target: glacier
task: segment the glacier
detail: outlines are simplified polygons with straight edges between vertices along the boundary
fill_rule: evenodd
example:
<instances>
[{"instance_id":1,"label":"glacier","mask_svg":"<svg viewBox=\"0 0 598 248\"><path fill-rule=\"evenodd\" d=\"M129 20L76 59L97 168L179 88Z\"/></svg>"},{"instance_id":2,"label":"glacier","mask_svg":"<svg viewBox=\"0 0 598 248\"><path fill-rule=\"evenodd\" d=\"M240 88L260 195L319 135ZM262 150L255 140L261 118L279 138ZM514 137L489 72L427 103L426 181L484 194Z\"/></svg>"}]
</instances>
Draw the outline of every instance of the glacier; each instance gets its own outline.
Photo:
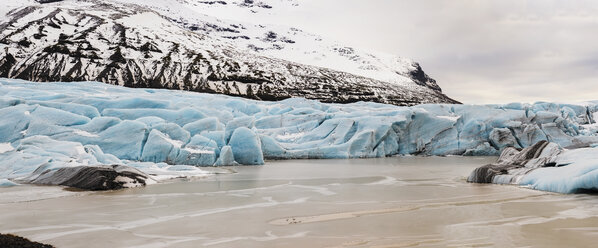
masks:
<instances>
[{"instance_id":1,"label":"glacier","mask_svg":"<svg viewBox=\"0 0 598 248\"><path fill-rule=\"evenodd\" d=\"M544 139L567 149L598 146L598 102L571 104L540 102L532 104L517 103L496 105L429 104L405 107L369 102L334 104L299 98L292 98L280 101L259 101L223 95L161 89L128 88L95 82L73 82L37 83L12 79L0 79L0 179L15 181L36 176L40 169L55 170L65 167L119 164L128 165L148 174L164 177L207 173L197 166L260 165L271 159L288 159L371 158L398 155L463 155L472 156L499 155L504 149L529 147ZM530 181L529 184L541 184L543 181Z\"/></svg>"},{"instance_id":2,"label":"glacier","mask_svg":"<svg viewBox=\"0 0 598 248\"><path fill-rule=\"evenodd\" d=\"M573 150L566 150L554 158L554 167L545 167L534 170L520 180L519 185L526 185L532 188L547 191L563 193L574 193L588 191L598 191L598 148L581 148Z\"/></svg>"}]
</instances>

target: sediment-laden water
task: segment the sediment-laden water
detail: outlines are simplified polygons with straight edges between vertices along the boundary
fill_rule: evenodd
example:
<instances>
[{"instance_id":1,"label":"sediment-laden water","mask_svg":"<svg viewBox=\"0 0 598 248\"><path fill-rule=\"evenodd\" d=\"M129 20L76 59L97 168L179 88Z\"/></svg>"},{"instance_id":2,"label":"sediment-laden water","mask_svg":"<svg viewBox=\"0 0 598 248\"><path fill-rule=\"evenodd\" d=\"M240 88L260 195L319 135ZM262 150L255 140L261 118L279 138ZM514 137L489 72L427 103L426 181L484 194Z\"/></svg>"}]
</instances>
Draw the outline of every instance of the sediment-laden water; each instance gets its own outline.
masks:
<instances>
[{"instance_id":1,"label":"sediment-laden water","mask_svg":"<svg viewBox=\"0 0 598 248\"><path fill-rule=\"evenodd\" d=\"M11 233L60 247L340 247L501 247L522 246L545 247L591 247L598 238L598 195L565 195L543 192L512 186L468 184L464 180L475 167L494 161L495 157L394 157L385 159L273 161L258 167L232 167L237 173L190 180L181 180L140 188L98 193L64 191L57 187L22 186L0 189L0 233Z\"/></svg>"}]
</instances>

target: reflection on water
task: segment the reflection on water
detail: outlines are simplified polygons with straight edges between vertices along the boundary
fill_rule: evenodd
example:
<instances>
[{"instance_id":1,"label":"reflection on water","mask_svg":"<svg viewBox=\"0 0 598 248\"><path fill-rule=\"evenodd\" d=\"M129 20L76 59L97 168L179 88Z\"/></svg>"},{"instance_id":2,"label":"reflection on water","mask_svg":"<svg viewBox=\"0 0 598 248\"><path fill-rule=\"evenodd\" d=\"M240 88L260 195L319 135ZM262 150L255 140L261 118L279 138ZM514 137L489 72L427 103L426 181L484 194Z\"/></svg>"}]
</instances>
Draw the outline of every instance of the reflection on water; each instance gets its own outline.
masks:
<instances>
[{"instance_id":1,"label":"reflection on water","mask_svg":"<svg viewBox=\"0 0 598 248\"><path fill-rule=\"evenodd\" d=\"M236 174L219 175L209 178L173 182L142 188L100 193L70 192L58 190L54 187L36 187L24 186L0 190L0 232L17 234L61 247L357 247L478 247L493 246L502 247L519 246L552 247L593 246L598 236L598 195L564 195L541 192L512 186L466 184L465 177L477 166L491 162L496 158L432 157L403 157L396 158L357 160L325 160L275 161L261 167L235 167Z\"/></svg>"}]
</instances>

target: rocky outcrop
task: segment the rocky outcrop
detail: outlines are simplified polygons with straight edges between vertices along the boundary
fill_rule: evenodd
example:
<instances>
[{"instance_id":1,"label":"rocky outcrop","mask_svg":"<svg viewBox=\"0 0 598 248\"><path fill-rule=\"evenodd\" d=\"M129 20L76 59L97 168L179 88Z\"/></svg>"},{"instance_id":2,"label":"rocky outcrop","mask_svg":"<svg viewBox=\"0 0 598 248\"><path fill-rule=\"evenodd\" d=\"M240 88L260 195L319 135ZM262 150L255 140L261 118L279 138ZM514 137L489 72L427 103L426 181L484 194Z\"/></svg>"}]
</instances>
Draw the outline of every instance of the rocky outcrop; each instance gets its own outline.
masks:
<instances>
[{"instance_id":1,"label":"rocky outcrop","mask_svg":"<svg viewBox=\"0 0 598 248\"><path fill-rule=\"evenodd\" d=\"M33 179L26 180L27 183L41 185L60 185L79 189L95 191L106 190L114 190L118 189L145 186L148 181L152 181L148 175L134 168L122 165L110 165L105 166L88 166L64 167L57 170L48 170L44 171ZM34 172L33 174L38 174Z\"/></svg>"},{"instance_id":2,"label":"rocky outcrop","mask_svg":"<svg viewBox=\"0 0 598 248\"><path fill-rule=\"evenodd\" d=\"M34 0L37 2L42 4L46 3L50 3L64 1L62 0Z\"/></svg>"},{"instance_id":3,"label":"rocky outcrop","mask_svg":"<svg viewBox=\"0 0 598 248\"><path fill-rule=\"evenodd\" d=\"M0 234L0 247L5 248L53 248L54 246L31 241L25 238L10 234Z\"/></svg>"}]
</instances>

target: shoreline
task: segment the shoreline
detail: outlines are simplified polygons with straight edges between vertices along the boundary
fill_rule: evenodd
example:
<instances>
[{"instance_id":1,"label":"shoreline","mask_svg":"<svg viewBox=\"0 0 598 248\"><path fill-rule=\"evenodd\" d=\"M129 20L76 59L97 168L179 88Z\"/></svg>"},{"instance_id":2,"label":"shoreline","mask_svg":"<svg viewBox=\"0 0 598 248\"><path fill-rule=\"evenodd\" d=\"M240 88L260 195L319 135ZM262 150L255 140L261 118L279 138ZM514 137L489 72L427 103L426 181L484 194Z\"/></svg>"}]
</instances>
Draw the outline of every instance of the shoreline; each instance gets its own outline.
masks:
<instances>
[{"instance_id":1,"label":"shoreline","mask_svg":"<svg viewBox=\"0 0 598 248\"><path fill-rule=\"evenodd\" d=\"M4 234L0 233L0 247L5 248L54 248L54 246L33 241L30 240L24 237L19 236L11 234Z\"/></svg>"}]
</instances>

